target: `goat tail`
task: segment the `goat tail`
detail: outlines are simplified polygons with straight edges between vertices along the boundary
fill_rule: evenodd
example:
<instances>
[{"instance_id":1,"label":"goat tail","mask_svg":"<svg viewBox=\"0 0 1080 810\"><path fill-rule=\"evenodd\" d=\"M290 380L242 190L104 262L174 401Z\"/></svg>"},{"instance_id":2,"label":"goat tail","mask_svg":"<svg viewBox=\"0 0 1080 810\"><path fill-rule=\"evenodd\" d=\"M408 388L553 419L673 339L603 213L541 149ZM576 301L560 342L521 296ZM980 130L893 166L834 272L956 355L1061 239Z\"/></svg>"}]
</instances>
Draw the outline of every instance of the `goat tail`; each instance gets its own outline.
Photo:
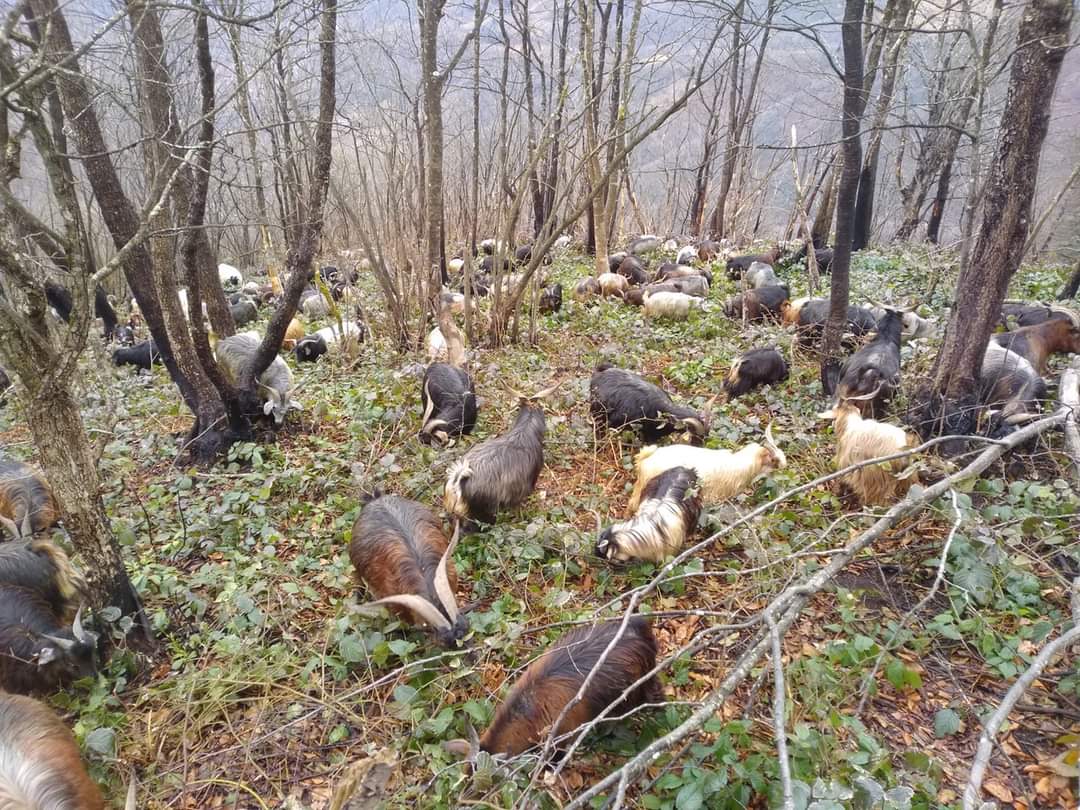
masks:
<instances>
[{"instance_id":1,"label":"goat tail","mask_svg":"<svg viewBox=\"0 0 1080 810\"><path fill-rule=\"evenodd\" d=\"M734 362L727 376L726 380L728 387L733 387L736 383L738 379L741 366L743 361L743 357L739 357Z\"/></svg>"},{"instance_id":2,"label":"goat tail","mask_svg":"<svg viewBox=\"0 0 1080 810\"><path fill-rule=\"evenodd\" d=\"M35 552L48 557L55 570L54 580L61 594L65 600L72 601L78 596L84 596L87 591L87 584L82 574L75 570L64 550L50 541L35 541L33 548Z\"/></svg>"},{"instance_id":3,"label":"goat tail","mask_svg":"<svg viewBox=\"0 0 1080 810\"><path fill-rule=\"evenodd\" d=\"M444 491L444 506L450 514L463 518L469 518L469 509L463 491L463 485L473 474L467 459L463 458L454 464L450 469Z\"/></svg>"}]
</instances>

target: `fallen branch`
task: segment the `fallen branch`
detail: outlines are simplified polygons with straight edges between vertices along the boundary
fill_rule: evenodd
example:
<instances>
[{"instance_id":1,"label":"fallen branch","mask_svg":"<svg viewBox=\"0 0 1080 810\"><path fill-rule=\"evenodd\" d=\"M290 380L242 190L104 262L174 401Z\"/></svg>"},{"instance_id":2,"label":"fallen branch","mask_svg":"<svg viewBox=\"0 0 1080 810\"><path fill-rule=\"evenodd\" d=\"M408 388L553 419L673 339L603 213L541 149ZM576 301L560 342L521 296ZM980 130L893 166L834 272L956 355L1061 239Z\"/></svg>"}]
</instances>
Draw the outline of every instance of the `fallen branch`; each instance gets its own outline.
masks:
<instances>
[{"instance_id":1,"label":"fallen branch","mask_svg":"<svg viewBox=\"0 0 1080 810\"><path fill-rule=\"evenodd\" d=\"M783 794L783 810L795 810L794 795L786 741L785 688L782 657L781 634L771 613L766 612L765 618L769 628L772 651L772 664L774 680L773 712L774 730Z\"/></svg>"},{"instance_id":2,"label":"fallen branch","mask_svg":"<svg viewBox=\"0 0 1080 810\"><path fill-rule=\"evenodd\" d=\"M794 622L809 599L827 585L857 554L866 549L903 518L920 511L962 481L980 475L1007 451L1025 443L1052 427L1063 423L1070 411L1064 407L1053 414L1028 425L982 451L970 464L928 488L910 491L906 498L892 507L855 540L838 553L829 563L802 583L789 586L764 609L763 615L776 617L776 632L782 633ZM614 786L617 793L611 810L622 807L629 784L666 752L699 730L719 709L745 679L770 647L772 629L759 633L753 644L744 651L720 685L702 701L702 706L668 734L656 740L621 766L577 796L563 810L575 810L589 806L593 798ZM631 599L631 611L638 600Z\"/></svg>"},{"instance_id":3,"label":"fallen branch","mask_svg":"<svg viewBox=\"0 0 1080 810\"><path fill-rule=\"evenodd\" d=\"M1065 422L1064 427L1066 449L1072 463L1075 478L1080 484L1080 427L1078 427L1078 418L1080 418L1080 359L1076 359L1062 374L1059 387L1059 394L1062 405L1070 409L1070 413Z\"/></svg>"}]
</instances>

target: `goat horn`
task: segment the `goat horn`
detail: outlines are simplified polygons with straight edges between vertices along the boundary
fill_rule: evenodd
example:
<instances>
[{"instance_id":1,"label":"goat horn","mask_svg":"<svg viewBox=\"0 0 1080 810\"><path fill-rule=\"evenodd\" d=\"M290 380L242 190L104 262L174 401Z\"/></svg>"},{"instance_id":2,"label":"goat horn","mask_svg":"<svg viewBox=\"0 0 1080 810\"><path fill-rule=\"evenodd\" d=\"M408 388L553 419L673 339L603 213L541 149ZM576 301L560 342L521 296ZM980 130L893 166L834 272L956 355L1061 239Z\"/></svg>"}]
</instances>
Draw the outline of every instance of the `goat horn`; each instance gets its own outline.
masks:
<instances>
[{"instance_id":1,"label":"goat horn","mask_svg":"<svg viewBox=\"0 0 1080 810\"><path fill-rule=\"evenodd\" d=\"M530 399L535 400L542 400L554 393L560 386L562 382L557 382L552 385L544 389L533 395Z\"/></svg>"},{"instance_id":2,"label":"goat horn","mask_svg":"<svg viewBox=\"0 0 1080 810\"><path fill-rule=\"evenodd\" d=\"M598 535L602 529L603 525L602 518L597 510L590 509L589 511L592 513L596 520L596 530Z\"/></svg>"},{"instance_id":3,"label":"goat horn","mask_svg":"<svg viewBox=\"0 0 1080 810\"><path fill-rule=\"evenodd\" d=\"M19 539L20 535L20 531L17 525L10 519L4 516L0 516L0 525L12 535L12 539Z\"/></svg>"},{"instance_id":4,"label":"goat horn","mask_svg":"<svg viewBox=\"0 0 1080 810\"><path fill-rule=\"evenodd\" d=\"M765 431L765 441L766 447L776 454L780 461L780 466L786 465L786 456L783 452L776 444L772 434L772 422L770 422Z\"/></svg>"},{"instance_id":5,"label":"goat horn","mask_svg":"<svg viewBox=\"0 0 1080 810\"><path fill-rule=\"evenodd\" d=\"M22 537L29 537L33 535L33 530L30 511L27 510L22 521L21 534Z\"/></svg>"},{"instance_id":6,"label":"goat horn","mask_svg":"<svg viewBox=\"0 0 1080 810\"><path fill-rule=\"evenodd\" d=\"M83 628L82 621L82 614L83 606L80 605L73 622L72 628L75 639L81 643L92 644L97 640L94 634L87 631Z\"/></svg>"},{"instance_id":7,"label":"goat horn","mask_svg":"<svg viewBox=\"0 0 1080 810\"><path fill-rule=\"evenodd\" d=\"M75 640L46 634L42 634L42 637L55 644L63 650L66 651L70 651L75 645Z\"/></svg>"},{"instance_id":8,"label":"goat horn","mask_svg":"<svg viewBox=\"0 0 1080 810\"><path fill-rule=\"evenodd\" d=\"M455 527L453 535L438 565L434 579L434 588L439 599L445 609L451 624L458 619L458 611L455 594L450 586L447 570L447 566L460 537L460 521L455 521Z\"/></svg>"},{"instance_id":9,"label":"goat horn","mask_svg":"<svg viewBox=\"0 0 1080 810\"><path fill-rule=\"evenodd\" d=\"M420 596L413 594L397 594L373 601L361 606L362 609L382 605L396 605L407 608L415 613L428 624L439 629L451 629L451 624L447 619L432 603Z\"/></svg>"},{"instance_id":10,"label":"goat horn","mask_svg":"<svg viewBox=\"0 0 1080 810\"><path fill-rule=\"evenodd\" d=\"M877 387L872 392L863 395L846 397L841 399L846 402L853 401L865 401L874 399L879 393L883 383L879 383Z\"/></svg>"}]
</instances>

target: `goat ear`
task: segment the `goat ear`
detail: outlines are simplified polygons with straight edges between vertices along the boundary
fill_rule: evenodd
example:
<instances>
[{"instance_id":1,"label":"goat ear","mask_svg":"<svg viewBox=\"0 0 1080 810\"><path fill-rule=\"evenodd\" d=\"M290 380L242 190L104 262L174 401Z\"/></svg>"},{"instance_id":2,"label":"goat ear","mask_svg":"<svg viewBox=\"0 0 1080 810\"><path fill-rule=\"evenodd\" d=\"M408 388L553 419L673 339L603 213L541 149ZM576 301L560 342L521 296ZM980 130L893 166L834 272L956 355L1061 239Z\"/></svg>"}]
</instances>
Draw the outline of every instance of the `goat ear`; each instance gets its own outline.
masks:
<instances>
[{"instance_id":1,"label":"goat ear","mask_svg":"<svg viewBox=\"0 0 1080 810\"><path fill-rule=\"evenodd\" d=\"M24 516L21 528L21 536L24 538L28 538L32 536L33 530L30 511L28 509Z\"/></svg>"},{"instance_id":2,"label":"goat ear","mask_svg":"<svg viewBox=\"0 0 1080 810\"><path fill-rule=\"evenodd\" d=\"M41 649L37 656L37 665L40 667L56 661L61 657L56 647L48 646Z\"/></svg>"},{"instance_id":3,"label":"goat ear","mask_svg":"<svg viewBox=\"0 0 1080 810\"><path fill-rule=\"evenodd\" d=\"M270 415L274 408L274 402L271 400L269 400L264 403L263 407L263 411L264 415Z\"/></svg>"},{"instance_id":4,"label":"goat ear","mask_svg":"<svg viewBox=\"0 0 1080 810\"><path fill-rule=\"evenodd\" d=\"M460 521L456 521L453 535L439 563L434 579L434 585L437 596L445 609L451 624L457 620L458 612L455 595L450 587L447 569L448 563L460 538Z\"/></svg>"}]
</instances>

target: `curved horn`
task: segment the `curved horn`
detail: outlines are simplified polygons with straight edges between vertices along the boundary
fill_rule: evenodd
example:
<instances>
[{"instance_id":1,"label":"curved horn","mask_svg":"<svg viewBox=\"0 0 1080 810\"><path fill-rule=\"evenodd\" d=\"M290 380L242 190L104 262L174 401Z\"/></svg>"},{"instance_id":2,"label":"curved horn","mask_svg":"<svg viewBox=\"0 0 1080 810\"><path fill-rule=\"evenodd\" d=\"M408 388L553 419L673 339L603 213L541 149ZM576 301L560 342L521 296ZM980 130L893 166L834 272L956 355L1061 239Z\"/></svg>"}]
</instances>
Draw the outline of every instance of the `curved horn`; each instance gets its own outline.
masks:
<instances>
[{"instance_id":1,"label":"curved horn","mask_svg":"<svg viewBox=\"0 0 1080 810\"><path fill-rule=\"evenodd\" d=\"M591 514L595 517L596 521L596 531L598 535L602 531L603 525L602 519L598 511L593 509L590 509Z\"/></svg>"},{"instance_id":2,"label":"curved horn","mask_svg":"<svg viewBox=\"0 0 1080 810\"><path fill-rule=\"evenodd\" d=\"M414 594L399 594L390 596L361 605L361 609L384 605L396 605L407 608L412 611L428 624L439 629L450 629L451 625L445 616L430 602L422 597Z\"/></svg>"},{"instance_id":3,"label":"curved horn","mask_svg":"<svg viewBox=\"0 0 1080 810\"><path fill-rule=\"evenodd\" d=\"M73 622L72 629L75 639L81 643L88 644L93 644L96 640L93 635L84 629L82 623L82 614L83 606L80 605Z\"/></svg>"},{"instance_id":4,"label":"curved horn","mask_svg":"<svg viewBox=\"0 0 1080 810\"><path fill-rule=\"evenodd\" d=\"M31 537L33 534L33 530L30 512L28 508L24 515L21 528L21 536L25 538Z\"/></svg>"},{"instance_id":5,"label":"curved horn","mask_svg":"<svg viewBox=\"0 0 1080 810\"><path fill-rule=\"evenodd\" d=\"M765 446L771 451L776 454L780 462L780 466L784 466L786 463L786 456L783 452L776 444L772 432L772 422L770 422L765 431Z\"/></svg>"},{"instance_id":6,"label":"curved horn","mask_svg":"<svg viewBox=\"0 0 1080 810\"><path fill-rule=\"evenodd\" d=\"M458 611L455 594L450 586L447 570L447 566L460 537L460 520L455 522L454 532L438 565L434 579L434 586L437 596L445 609L451 625L458 619Z\"/></svg>"},{"instance_id":7,"label":"curved horn","mask_svg":"<svg viewBox=\"0 0 1080 810\"><path fill-rule=\"evenodd\" d=\"M72 639L68 639L48 634L41 634L41 637L51 642L64 651L71 651L77 642Z\"/></svg>"}]
</instances>

